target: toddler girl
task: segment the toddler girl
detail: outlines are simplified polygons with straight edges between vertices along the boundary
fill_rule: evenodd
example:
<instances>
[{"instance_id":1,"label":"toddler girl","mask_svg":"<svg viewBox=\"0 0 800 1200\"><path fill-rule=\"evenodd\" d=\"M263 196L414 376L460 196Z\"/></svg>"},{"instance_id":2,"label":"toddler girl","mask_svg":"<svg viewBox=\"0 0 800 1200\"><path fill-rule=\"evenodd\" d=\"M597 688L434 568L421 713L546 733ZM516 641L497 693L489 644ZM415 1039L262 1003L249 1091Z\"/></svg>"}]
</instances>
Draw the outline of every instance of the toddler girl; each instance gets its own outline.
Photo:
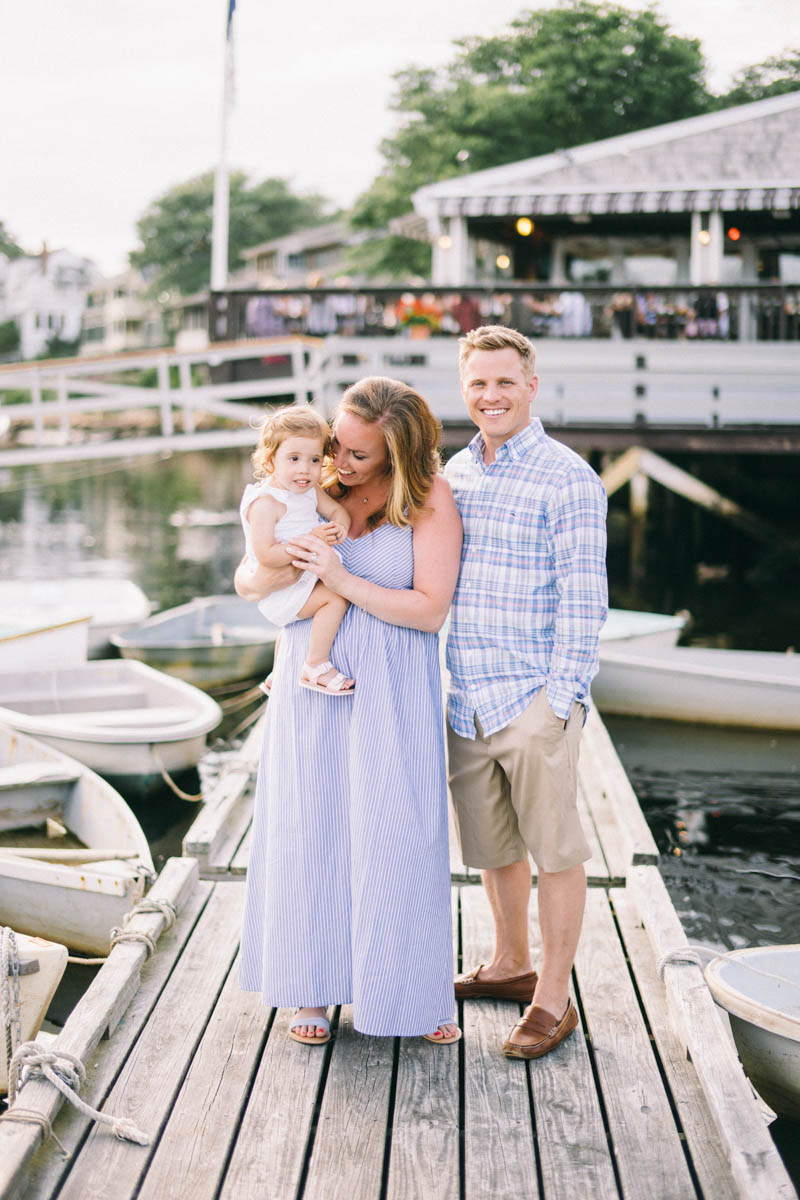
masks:
<instances>
[{"instance_id":1,"label":"toddler girl","mask_svg":"<svg viewBox=\"0 0 800 1200\"><path fill-rule=\"evenodd\" d=\"M330 446L330 430L324 419L309 406L292 406L271 412L263 423L258 446L252 457L256 482L246 485L240 507L246 546L245 556L253 568L291 565L292 557L285 545L295 537L309 533L332 545L345 539L351 522L350 515L319 486L323 463ZM296 620L312 618L308 655L301 672L300 685L335 697L353 692L354 681L339 673L329 660L331 647L349 602L330 590L311 571L304 571L296 582L269 595L257 604L261 613L280 627Z\"/></svg>"}]
</instances>

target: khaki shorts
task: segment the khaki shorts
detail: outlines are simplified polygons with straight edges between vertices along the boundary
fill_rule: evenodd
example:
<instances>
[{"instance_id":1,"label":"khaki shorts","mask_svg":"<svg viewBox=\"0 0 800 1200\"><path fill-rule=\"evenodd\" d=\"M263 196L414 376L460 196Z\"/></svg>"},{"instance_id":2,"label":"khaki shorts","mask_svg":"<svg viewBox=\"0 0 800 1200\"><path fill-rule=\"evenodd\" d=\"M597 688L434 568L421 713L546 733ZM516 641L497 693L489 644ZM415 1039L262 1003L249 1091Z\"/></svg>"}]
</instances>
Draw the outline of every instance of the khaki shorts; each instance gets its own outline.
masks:
<instances>
[{"instance_id":1,"label":"khaki shorts","mask_svg":"<svg viewBox=\"0 0 800 1200\"><path fill-rule=\"evenodd\" d=\"M586 861L591 856L577 812L577 763L585 711L576 700L566 725L552 710L542 686L527 709L503 729L484 737L476 718L477 738L472 740L461 737L448 726L449 777L463 862L476 869L499 868L527 858L529 851L540 870L557 873Z\"/></svg>"}]
</instances>

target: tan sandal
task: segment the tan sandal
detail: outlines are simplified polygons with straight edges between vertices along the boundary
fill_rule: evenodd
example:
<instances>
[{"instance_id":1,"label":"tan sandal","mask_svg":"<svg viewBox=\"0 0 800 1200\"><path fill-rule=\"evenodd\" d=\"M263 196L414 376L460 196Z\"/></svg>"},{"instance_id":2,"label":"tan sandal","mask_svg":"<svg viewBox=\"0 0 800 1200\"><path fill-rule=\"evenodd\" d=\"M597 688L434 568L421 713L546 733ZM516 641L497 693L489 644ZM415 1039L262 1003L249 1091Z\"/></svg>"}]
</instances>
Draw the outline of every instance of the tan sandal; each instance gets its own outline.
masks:
<instances>
[{"instance_id":1,"label":"tan sandal","mask_svg":"<svg viewBox=\"0 0 800 1200\"><path fill-rule=\"evenodd\" d=\"M330 1023L327 1017L299 1018L295 1014L295 1019L289 1024L288 1037L304 1045L322 1045L330 1041L331 1036L330 1029ZM311 1027L309 1026L325 1028L326 1032L322 1035L309 1037L295 1033L294 1030L299 1027Z\"/></svg>"},{"instance_id":2,"label":"tan sandal","mask_svg":"<svg viewBox=\"0 0 800 1200\"><path fill-rule=\"evenodd\" d=\"M421 1035L424 1039L437 1045L443 1045L457 1043L462 1037L462 1032L460 1028L457 1028L455 1033L447 1035L441 1030L441 1025L437 1030L439 1037L436 1033L432 1034L425 1034Z\"/></svg>"}]
</instances>

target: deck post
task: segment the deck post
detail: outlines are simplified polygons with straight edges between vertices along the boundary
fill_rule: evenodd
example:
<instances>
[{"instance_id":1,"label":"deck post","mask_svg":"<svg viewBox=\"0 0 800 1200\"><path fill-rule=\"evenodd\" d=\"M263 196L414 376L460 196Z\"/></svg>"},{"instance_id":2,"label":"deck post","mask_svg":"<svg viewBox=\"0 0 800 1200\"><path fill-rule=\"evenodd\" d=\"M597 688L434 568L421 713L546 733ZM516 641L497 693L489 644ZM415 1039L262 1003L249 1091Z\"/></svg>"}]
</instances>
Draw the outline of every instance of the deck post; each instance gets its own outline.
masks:
<instances>
[{"instance_id":1,"label":"deck post","mask_svg":"<svg viewBox=\"0 0 800 1200\"><path fill-rule=\"evenodd\" d=\"M630 481L629 510L629 579L631 594L635 603L640 602L646 573L646 529L649 493L649 483L647 475L641 469L633 474Z\"/></svg>"},{"instance_id":2,"label":"deck post","mask_svg":"<svg viewBox=\"0 0 800 1200\"><path fill-rule=\"evenodd\" d=\"M162 356L158 363L158 383L161 417L161 432L164 437L171 437L174 431L171 404L169 394L170 390L169 365L166 356Z\"/></svg>"},{"instance_id":3,"label":"deck post","mask_svg":"<svg viewBox=\"0 0 800 1200\"><path fill-rule=\"evenodd\" d=\"M31 396L33 407L33 421L37 444L41 444L44 439L44 426L42 408L42 399L41 376L38 366L32 371Z\"/></svg>"},{"instance_id":4,"label":"deck post","mask_svg":"<svg viewBox=\"0 0 800 1200\"><path fill-rule=\"evenodd\" d=\"M64 373L60 373L58 377L57 388L60 429L65 442L69 442L70 426L70 422L68 404L68 391L66 377Z\"/></svg>"},{"instance_id":5,"label":"deck post","mask_svg":"<svg viewBox=\"0 0 800 1200\"><path fill-rule=\"evenodd\" d=\"M196 427L194 406L191 399L192 382L191 377L191 363L183 358L179 363L179 376L181 396L183 411L183 421L184 433L193 433Z\"/></svg>"}]
</instances>

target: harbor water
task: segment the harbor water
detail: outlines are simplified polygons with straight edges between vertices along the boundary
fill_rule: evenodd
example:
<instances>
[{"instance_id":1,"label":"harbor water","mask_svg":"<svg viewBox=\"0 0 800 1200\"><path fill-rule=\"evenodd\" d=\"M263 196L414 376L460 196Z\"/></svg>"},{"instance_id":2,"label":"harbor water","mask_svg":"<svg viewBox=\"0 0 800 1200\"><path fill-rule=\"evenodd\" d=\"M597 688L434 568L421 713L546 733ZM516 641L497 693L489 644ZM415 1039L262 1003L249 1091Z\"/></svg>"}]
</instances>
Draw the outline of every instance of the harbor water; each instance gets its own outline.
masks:
<instances>
[{"instance_id":1,"label":"harbor water","mask_svg":"<svg viewBox=\"0 0 800 1200\"><path fill-rule=\"evenodd\" d=\"M800 864L800 735L721 730L664 722L608 718L609 729L663 855L662 871L689 937L720 948L797 941ZM244 547L236 508L244 485L250 478L249 456L244 450L181 454L123 462L73 463L4 471L0 477L0 578L126 575L140 585L156 610L199 596L232 591L232 573ZM140 815L157 863L179 850L181 837L197 808L165 792ZM726 625L732 598L717 590L719 623L716 627L714 602L697 612L699 593L674 596L675 578L666 562L662 591L657 576L648 580L650 594L672 598L671 608L691 607L708 640L731 645ZM764 648L763 612L753 611L752 647ZM739 612L736 645L747 647L747 623ZM612 557L611 601L621 606L626 597L614 578Z\"/></svg>"}]
</instances>

